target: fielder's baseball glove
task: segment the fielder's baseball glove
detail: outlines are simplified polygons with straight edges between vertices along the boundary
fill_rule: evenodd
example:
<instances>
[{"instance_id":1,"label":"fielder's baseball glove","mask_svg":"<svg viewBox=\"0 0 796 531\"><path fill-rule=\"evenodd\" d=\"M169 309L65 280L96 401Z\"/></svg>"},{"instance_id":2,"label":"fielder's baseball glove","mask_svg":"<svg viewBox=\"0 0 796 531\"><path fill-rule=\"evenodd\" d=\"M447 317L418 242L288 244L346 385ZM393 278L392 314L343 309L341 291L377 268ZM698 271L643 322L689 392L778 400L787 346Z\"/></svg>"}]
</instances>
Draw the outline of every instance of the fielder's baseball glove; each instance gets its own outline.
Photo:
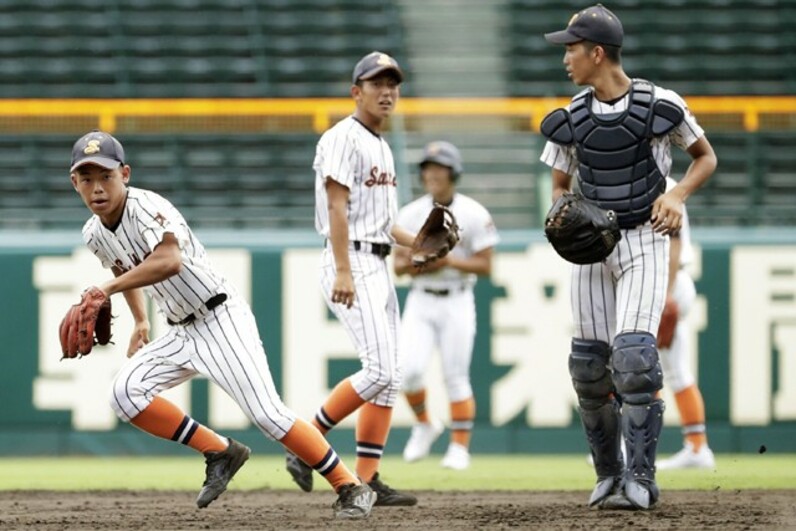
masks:
<instances>
[{"instance_id":1,"label":"fielder's baseball glove","mask_svg":"<svg viewBox=\"0 0 796 531\"><path fill-rule=\"evenodd\" d=\"M608 210L604 210L580 195L565 192L554 203L546 216L545 231L547 238L561 257L570 262L577 264L588 264L602 261L611 253L621 237L615 212Z\"/></svg>"},{"instance_id":2,"label":"fielder's baseball glove","mask_svg":"<svg viewBox=\"0 0 796 531\"><path fill-rule=\"evenodd\" d=\"M74 358L80 355L88 355L95 344L105 345L109 343L111 338L111 300L103 291L96 287L90 287L83 292L81 301L70 308L60 325L59 332L63 358Z\"/></svg>"},{"instance_id":3,"label":"fielder's baseball glove","mask_svg":"<svg viewBox=\"0 0 796 531\"><path fill-rule=\"evenodd\" d=\"M449 208L436 203L419 232L418 232L411 248L411 257L414 267L421 267L435 260L443 257L454 248L459 239L459 228L454 215Z\"/></svg>"},{"instance_id":4,"label":"fielder's baseball glove","mask_svg":"<svg viewBox=\"0 0 796 531\"><path fill-rule=\"evenodd\" d=\"M672 343L675 330L679 317L679 308L675 300L671 298L667 298L661 318L657 338L657 344L658 348L669 348Z\"/></svg>"}]
</instances>

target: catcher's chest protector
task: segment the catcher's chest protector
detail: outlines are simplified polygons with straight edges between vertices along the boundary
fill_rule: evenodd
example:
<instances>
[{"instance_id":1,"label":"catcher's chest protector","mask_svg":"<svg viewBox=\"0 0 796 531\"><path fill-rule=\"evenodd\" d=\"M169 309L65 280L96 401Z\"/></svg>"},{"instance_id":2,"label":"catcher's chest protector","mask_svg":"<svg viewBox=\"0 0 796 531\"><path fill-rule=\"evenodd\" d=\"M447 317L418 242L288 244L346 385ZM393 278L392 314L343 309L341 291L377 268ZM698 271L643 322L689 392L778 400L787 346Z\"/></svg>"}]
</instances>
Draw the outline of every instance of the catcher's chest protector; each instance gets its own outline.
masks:
<instances>
[{"instance_id":1,"label":"catcher's chest protector","mask_svg":"<svg viewBox=\"0 0 796 531\"><path fill-rule=\"evenodd\" d=\"M667 100L654 101L654 86L648 81L637 79L631 85L627 110L620 113L598 115L592 112L592 90L583 91L574 98L568 109L556 109L543 120L541 131L549 140L564 145L575 144L579 166L579 182L582 195L596 202L602 208L616 211L620 228L631 228L649 220L653 202L666 190L665 176L661 174L653 155L650 142L655 137L664 136L681 123L684 117L682 109Z\"/></svg>"}]
</instances>

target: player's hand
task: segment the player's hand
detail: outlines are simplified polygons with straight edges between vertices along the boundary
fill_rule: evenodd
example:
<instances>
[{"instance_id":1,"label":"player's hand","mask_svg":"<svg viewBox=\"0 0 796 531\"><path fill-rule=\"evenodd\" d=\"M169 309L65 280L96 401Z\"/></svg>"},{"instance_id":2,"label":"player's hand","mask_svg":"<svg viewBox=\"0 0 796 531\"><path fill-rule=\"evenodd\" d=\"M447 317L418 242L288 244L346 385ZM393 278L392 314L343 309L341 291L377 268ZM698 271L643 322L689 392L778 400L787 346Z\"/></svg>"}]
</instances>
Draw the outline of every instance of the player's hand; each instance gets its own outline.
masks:
<instances>
[{"instance_id":1,"label":"player's hand","mask_svg":"<svg viewBox=\"0 0 796 531\"><path fill-rule=\"evenodd\" d=\"M128 358L132 357L136 352L146 344L149 343L149 336L150 326L148 321L136 322L129 344L127 354Z\"/></svg>"},{"instance_id":2,"label":"player's hand","mask_svg":"<svg viewBox=\"0 0 796 531\"><path fill-rule=\"evenodd\" d=\"M353 306L355 298L355 290L352 276L350 271L338 271L336 275L331 295L331 299L333 303L344 304L349 309Z\"/></svg>"},{"instance_id":3,"label":"player's hand","mask_svg":"<svg viewBox=\"0 0 796 531\"><path fill-rule=\"evenodd\" d=\"M417 275L433 273L449 265L450 261L450 253L441 258L437 258L430 261L420 266L414 266L416 276Z\"/></svg>"},{"instance_id":4,"label":"player's hand","mask_svg":"<svg viewBox=\"0 0 796 531\"><path fill-rule=\"evenodd\" d=\"M664 234L673 235L678 233L682 226L683 206L683 201L679 195L670 191L660 196L653 204L651 222L654 231Z\"/></svg>"}]
</instances>

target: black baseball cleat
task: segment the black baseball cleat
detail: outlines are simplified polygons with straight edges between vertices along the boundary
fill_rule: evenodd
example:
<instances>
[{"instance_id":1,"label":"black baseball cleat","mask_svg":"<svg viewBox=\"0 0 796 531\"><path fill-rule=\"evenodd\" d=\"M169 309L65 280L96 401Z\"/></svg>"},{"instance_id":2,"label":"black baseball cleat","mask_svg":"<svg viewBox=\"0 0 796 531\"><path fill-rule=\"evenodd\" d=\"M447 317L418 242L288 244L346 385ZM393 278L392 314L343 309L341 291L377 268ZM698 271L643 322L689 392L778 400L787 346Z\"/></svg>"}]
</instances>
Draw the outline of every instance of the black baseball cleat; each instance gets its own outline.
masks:
<instances>
[{"instance_id":1,"label":"black baseball cleat","mask_svg":"<svg viewBox=\"0 0 796 531\"><path fill-rule=\"evenodd\" d=\"M338 498L332 506L335 512L335 517L341 519L363 519L368 517L377 498L377 494L365 483L357 485L352 483L342 486L338 492Z\"/></svg>"},{"instance_id":2,"label":"black baseball cleat","mask_svg":"<svg viewBox=\"0 0 796 531\"><path fill-rule=\"evenodd\" d=\"M286 454L286 468L293 479L304 492L311 492L313 489L313 469L307 465L297 456L289 451Z\"/></svg>"},{"instance_id":3,"label":"black baseball cleat","mask_svg":"<svg viewBox=\"0 0 796 531\"><path fill-rule=\"evenodd\" d=\"M412 506L417 504L417 498L413 495L400 492L388 486L379 479L379 474L377 472L368 484L369 486L377 495L375 506Z\"/></svg>"},{"instance_id":4,"label":"black baseball cleat","mask_svg":"<svg viewBox=\"0 0 796 531\"><path fill-rule=\"evenodd\" d=\"M206 478L196 501L198 508L205 508L225 491L229 482L248 459L251 451L248 447L228 437L229 445L225 450L218 452L208 452L204 454L206 459Z\"/></svg>"}]
</instances>

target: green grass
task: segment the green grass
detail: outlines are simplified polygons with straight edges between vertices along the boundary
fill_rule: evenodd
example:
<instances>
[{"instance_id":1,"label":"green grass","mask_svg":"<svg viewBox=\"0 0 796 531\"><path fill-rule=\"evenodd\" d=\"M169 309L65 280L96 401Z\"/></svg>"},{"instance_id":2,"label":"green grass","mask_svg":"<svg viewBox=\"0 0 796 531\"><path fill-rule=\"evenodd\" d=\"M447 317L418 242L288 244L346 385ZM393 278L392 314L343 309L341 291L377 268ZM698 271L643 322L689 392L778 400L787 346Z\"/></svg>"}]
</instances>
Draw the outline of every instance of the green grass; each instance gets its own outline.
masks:
<instances>
[{"instance_id":1,"label":"green grass","mask_svg":"<svg viewBox=\"0 0 796 531\"><path fill-rule=\"evenodd\" d=\"M0 490L32 489L79 490L134 489L197 490L204 479L204 463L200 455L193 458L136 457L132 458L65 457L61 458L0 458ZM572 456L517 455L505 456L475 455L470 470L458 472L441 469L438 455L420 463L406 464L397 457L385 458L381 468L383 479L389 483L416 490L588 490L593 486L594 477L584 455ZM738 489L796 489L796 454L743 455L717 455L717 470L688 470L659 472L658 481L663 489L733 490ZM279 456L258 456L252 458L238 474L231 485L232 489L295 489L284 468L284 459ZM326 488L325 483L316 475L316 483ZM353 458L349 455L344 461L353 464Z\"/></svg>"}]
</instances>

